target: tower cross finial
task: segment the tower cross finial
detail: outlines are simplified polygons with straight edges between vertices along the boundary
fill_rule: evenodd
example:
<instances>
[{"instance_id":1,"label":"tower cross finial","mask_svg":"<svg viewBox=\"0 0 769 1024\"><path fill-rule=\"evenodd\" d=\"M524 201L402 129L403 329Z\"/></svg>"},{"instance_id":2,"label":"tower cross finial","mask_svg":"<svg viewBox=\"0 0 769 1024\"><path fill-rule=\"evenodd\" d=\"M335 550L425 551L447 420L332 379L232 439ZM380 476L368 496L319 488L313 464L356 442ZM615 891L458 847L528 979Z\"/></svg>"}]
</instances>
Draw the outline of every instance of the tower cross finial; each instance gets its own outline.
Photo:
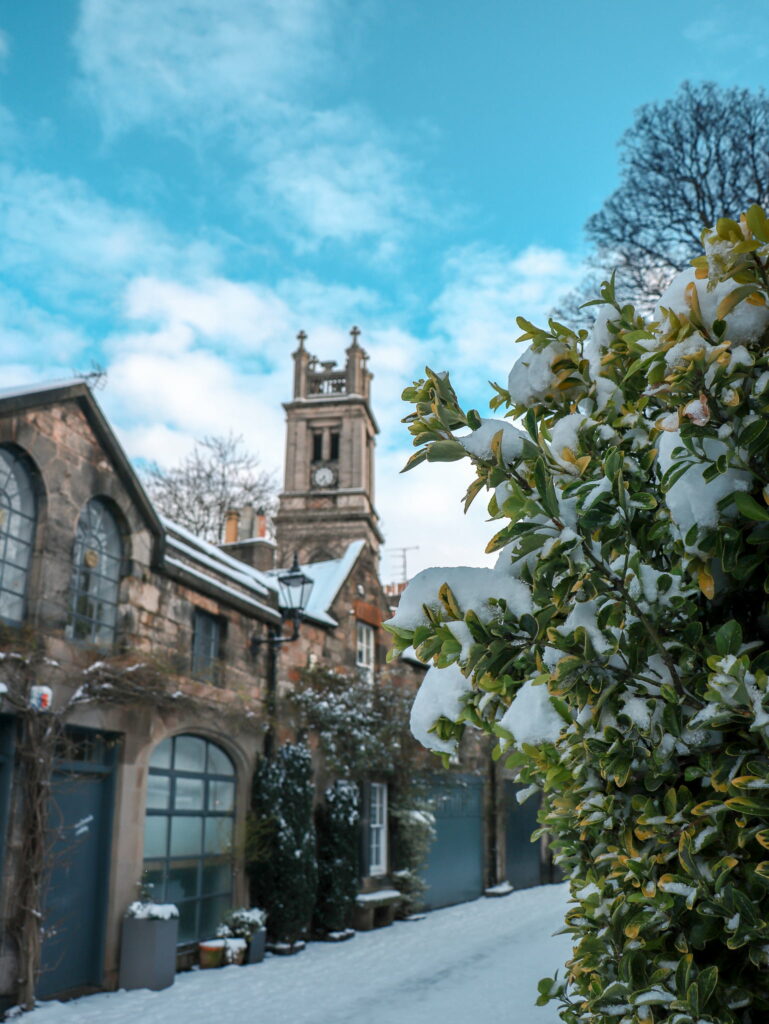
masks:
<instances>
[{"instance_id":1,"label":"tower cross finial","mask_svg":"<svg viewBox=\"0 0 769 1024\"><path fill-rule=\"evenodd\" d=\"M307 338L307 334L304 330L300 330L296 337L299 342L299 347L302 348L304 347L304 343Z\"/></svg>"},{"instance_id":2,"label":"tower cross finial","mask_svg":"<svg viewBox=\"0 0 769 1024\"><path fill-rule=\"evenodd\" d=\"M357 326L353 326L349 333L353 340L352 342L353 346L357 346L358 341L358 337L360 336L361 331Z\"/></svg>"}]
</instances>

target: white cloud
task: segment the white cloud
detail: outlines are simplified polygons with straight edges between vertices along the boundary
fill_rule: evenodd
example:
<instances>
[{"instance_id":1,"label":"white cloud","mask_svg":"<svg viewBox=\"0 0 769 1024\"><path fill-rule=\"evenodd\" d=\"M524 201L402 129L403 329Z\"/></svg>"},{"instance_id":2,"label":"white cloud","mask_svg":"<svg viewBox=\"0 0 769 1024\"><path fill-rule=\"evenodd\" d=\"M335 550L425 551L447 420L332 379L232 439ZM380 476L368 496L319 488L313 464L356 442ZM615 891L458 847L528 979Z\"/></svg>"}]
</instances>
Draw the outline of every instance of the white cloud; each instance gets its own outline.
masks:
<instances>
[{"instance_id":1,"label":"white cloud","mask_svg":"<svg viewBox=\"0 0 769 1024\"><path fill-rule=\"evenodd\" d=\"M99 112L108 132L115 133L148 123L170 124L186 137L197 138L202 131L224 130L254 114L279 113L279 105L294 99L327 63L334 13L340 0L118 0L84 0L73 41L80 68L82 87Z\"/></svg>"},{"instance_id":2,"label":"white cloud","mask_svg":"<svg viewBox=\"0 0 769 1024\"><path fill-rule=\"evenodd\" d=\"M289 224L299 229L314 242L329 239L346 243L373 236L384 240L376 255L387 257L393 252L407 227L417 221L430 219L429 205L414 186L415 172L394 143L361 107L342 111L322 112L300 120L287 133L279 135L279 144L271 149L263 171L245 185L245 196L256 187L264 187L275 204L276 223L284 228L286 214L290 218Z\"/></svg>"},{"instance_id":3,"label":"white cloud","mask_svg":"<svg viewBox=\"0 0 769 1024\"><path fill-rule=\"evenodd\" d=\"M40 365L50 367L57 364L70 369L75 365L89 344L89 339L79 328L72 325L65 317L51 313L31 303L17 290L0 284L0 361L4 364L22 360L29 366ZM4 375L10 371L4 369Z\"/></svg>"},{"instance_id":4,"label":"white cloud","mask_svg":"<svg viewBox=\"0 0 769 1024\"><path fill-rule=\"evenodd\" d=\"M497 530L493 523L486 522L487 515L483 494L479 495L467 514L463 513L462 500L473 475L469 462L423 464L406 474L399 473L411 452L407 449L377 453L377 475L380 485L375 498L386 539L381 568L384 580L399 579L400 562L396 553L399 548L416 546L417 550L407 552L408 575L412 576L422 569L437 565L493 565L496 557L484 554L485 546Z\"/></svg>"},{"instance_id":5,"label":"white cloud","mask_svg":"<svg viewBox=\"0 0 769 1024\"><path fill-rule=\"evenodd\" d=\"M125 315L132 320L162 320L169 324L174 349L187 347L184 328L204 335L231 349L256 351L279 336L290 336L293 318L287 305L272 289L256 283L244 284L221 278L206 278L192 286L175 281L144 277L131 282L125 298Z\"/></svg>"},{"instance_id":6,"label":"white cloud","mask_svg":"<svg viewBox=\"0 0 769 1024\"><path fill-rule=\"evenodd\" d=\"M189 142L211 162L230 156L228 174L233 179L235 166L242 167L240 185L233 188L248 218L265 220L300 248L331 240L344 244L373 239L366 252L371 258L391 258L408 226L431 216L427 199L416 185L414 169L398 144L363 106L324 110L317 101L318 85L345 74L339 52L342 41L349 46L356 20L366 16L364 8L347 0L127 0L84 0L74 42L80 68L82 91L97 110L108 137L138 126L169 132Z\"/></svg>"},{"instance_id":7,"label":"white cloud","mask_svg":"<svg viewBox=\"0 0 769 1024\"><path fill-rule=\"evenodd\" d=\"M433 306L435 330L448 338L453 368L477 380L506 376L517 353L512 343L521 333L515 317L522 316L535 322L545 322L548 313L561 297L577 284L584 275L584 267L577 257L562 250L531 246L515 256L499 248L488 250L476 245L452 251L445 261L446 284Z\"/></svg>"},{"instance_id":8,"label":"white cloud","mask_svg":"<svg viewBox=\"0 0 769 1024\"><path fill-rule=\"evenodd\" d=\"M47 300L64 305L70 310L75 299L91 310L98 311L105 293L115 294L132 275L150 269L156 272L171 271L178 275L197 273L216 264L218 256L211 246L198 242L186 244L138 211L115 206L98 196L78 180L18 168L6 163L0 165L0 231L4 240L0 250L0 268Z\"/></svg>"}]
</instances>

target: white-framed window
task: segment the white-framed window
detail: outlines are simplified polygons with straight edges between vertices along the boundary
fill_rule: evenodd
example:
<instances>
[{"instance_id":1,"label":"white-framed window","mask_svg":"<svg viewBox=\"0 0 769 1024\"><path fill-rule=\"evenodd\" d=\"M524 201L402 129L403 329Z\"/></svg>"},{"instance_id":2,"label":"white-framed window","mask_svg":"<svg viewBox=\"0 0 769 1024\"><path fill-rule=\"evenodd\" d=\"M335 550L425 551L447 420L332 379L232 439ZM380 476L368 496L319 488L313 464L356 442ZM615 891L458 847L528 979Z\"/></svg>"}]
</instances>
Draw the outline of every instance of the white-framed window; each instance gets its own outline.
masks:
<instances>
[{"instance_id":1,"label":"white-framed window","mask_svg":"<svg viewBox=\"0 0 769 1024\"><path fill-rule=\"evenodd\" d=\"M375 636L376 632L374 627L362 621L357 622L356 666L363 671L368 678L372 678L375 666Z\"/></svg>"},{"instance_id":2,"label":"white-framed window","mask_svg":"<svg viewBox=\"0 0 769 1024\"><path fill-rule=\"evenodd\" d=\"M388 796L388 788L386 783L372 782L369 786L369 841L368 848L369 856L368 873L372 876L380 876L387 873L387 857L388 837L387 818Z\"/></svg>"}]
</instances>

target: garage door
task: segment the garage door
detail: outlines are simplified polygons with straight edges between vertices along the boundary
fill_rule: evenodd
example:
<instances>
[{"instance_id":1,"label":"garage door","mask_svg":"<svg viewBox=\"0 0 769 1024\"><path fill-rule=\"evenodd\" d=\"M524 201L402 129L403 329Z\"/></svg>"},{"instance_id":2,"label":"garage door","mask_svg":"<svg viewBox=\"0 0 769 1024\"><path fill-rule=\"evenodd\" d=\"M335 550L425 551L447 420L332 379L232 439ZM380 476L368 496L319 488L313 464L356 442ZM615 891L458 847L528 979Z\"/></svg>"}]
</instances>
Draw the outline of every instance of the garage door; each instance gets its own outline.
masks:
<instances>
[{"instance_id":1,"label":"garage door","mask_svg":"<svg viewBox=\"0 0 769 1024\"><path fill-rule=\"evenodd\" d=\"M436 838L430 850L423 876L428 886L425 898L427 909L433 909L474 899L481 895L483 888L483 780L476 776L462 775L434 781L431 787L431 796L434 802Z\"/></svg>"}]
</instances>

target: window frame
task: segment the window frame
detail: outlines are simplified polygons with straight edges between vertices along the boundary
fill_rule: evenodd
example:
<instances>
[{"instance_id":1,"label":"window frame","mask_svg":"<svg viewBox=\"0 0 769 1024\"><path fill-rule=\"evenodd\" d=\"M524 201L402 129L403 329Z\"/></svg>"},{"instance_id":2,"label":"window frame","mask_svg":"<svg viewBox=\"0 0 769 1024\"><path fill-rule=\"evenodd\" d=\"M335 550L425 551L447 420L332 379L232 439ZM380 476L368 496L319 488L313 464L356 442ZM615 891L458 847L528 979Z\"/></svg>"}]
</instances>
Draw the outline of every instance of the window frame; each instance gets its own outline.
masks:
<instances>
[{"instance_id":1,"label":"window frame","mask_svg":"<svg viewBox=\"0 0 769 1024\"><path fill-rule=\"evenodd\" d=\"M7 472L6 480L14 481L19 499L19 507L13 507L13 498L7 489L0 490L0 608L2 608L3 595L10 595L10 602L18 605L19 615L5 615L0 610L0 621L10 625L20 625L26 619L30 571L34 552L38 520L38 499L34 467L26 453L14 446L0 445L0 474ZM8 528L13 522L14 516L27 524L24 531L29 533L28 537L13 535ZM10 561L7 556L10 541L21 548L21 563ZM7 584L7 580L14 572L21 575L21 589L11 589Z\"/></svg>"},{"instance_id":2,"label":"window frame","mask_svg":"<svg viewBox=\"0 0 769 1024\"><path fill-rule=\"evenodd\" d=\"M173 901L180 909L180 927L186 928L191 916L192 922L191 934L181 933L179 945L184 946L213 936L216 926L232 903L234 883L234 838L236 818L237 772L232 758L217 742L193 733L182 733L166 739L154 748L147 773L147 797L144 816L143 881L153 885L152 898L161 903ZM175 823L185 819L193 821L201 818L199 849L194 853L172 853ZM186 739L199 740L205 744L204 771L176 767L179 742ZM214 853L206 851L207 825L209 821L229 821L229 849ZM161 818L166 820L163 855L147 855L148 839L147 821ZM202 783L202 807L177 806L178 782L188 783L188 789L196 783ZM231 783L232 797L229 809L221 810L212 807L212 783ZM180 897L175 893L168 894L170 886L185 883L172 877L172 872L194 872L194 893ZM165 807L150 806L150 781L154 779L168 779ZM221 874L221 868L227 868L227 888L206 888L206 870ZM226 759L232 773L210 769L212 748ZM171 747L167 766L151 763L166 742ZM206 903L219 908L217 922L203 921Z\"/></svg>"},{"instance_id":3,"label":"window frame","mask_svg":"<svg viewBox=\"0 0 769 1024\"><path fill-rule=\"evenodd\" d=\"M371 682L376 666L376 628L360 619L356 619L356 666L366 677Z\"/></svg>"},{"instance_id":4,"label":"window frame","mask_svg":"<svg viewBox=\"0 0 769 1024\"><path fill-rule=\"evenodd\" d=\"M369 804L367 850L368 874L372 877L380 877L386 875L388 871L388 844L389 840L388 817L388 784L384 782L372 781L369 785Z\"/></svg>"},{"instance_id":5,"label":"window frame","mask_svg":"<svg viewBox=\"0 0 769 1024\"><path fill-rule=\"evenodd\" d=\"M215 686L223 686L223 657L227 618L209 612L201 608L195 607L193 613L191 652L191 675L197 679Z\"/></svg>"},{"instance_id":6,"label":"window frame","mask_svg":"<svg viewBox=\"0 0 769 1024\"><path fill-rule=\"evenodd\" d=\"M107 647L114 644L117 634L120 585L124 572L125 544L120 522L109 501L97 496L90 499L83 508L78 519L72 555L72 573L70 583L68 618L66 632L68 638L78 643ZM97 550L102 538L98 538L99 518L107 525L105 549ZM99 557L94 565L89 565L87 559L92 552ZM83 601L88 611L79 611ZM112 572L105 572L105 566L111 566ZM95 614L90 610L96 608Z\"/></svg>"}]
</instances>

